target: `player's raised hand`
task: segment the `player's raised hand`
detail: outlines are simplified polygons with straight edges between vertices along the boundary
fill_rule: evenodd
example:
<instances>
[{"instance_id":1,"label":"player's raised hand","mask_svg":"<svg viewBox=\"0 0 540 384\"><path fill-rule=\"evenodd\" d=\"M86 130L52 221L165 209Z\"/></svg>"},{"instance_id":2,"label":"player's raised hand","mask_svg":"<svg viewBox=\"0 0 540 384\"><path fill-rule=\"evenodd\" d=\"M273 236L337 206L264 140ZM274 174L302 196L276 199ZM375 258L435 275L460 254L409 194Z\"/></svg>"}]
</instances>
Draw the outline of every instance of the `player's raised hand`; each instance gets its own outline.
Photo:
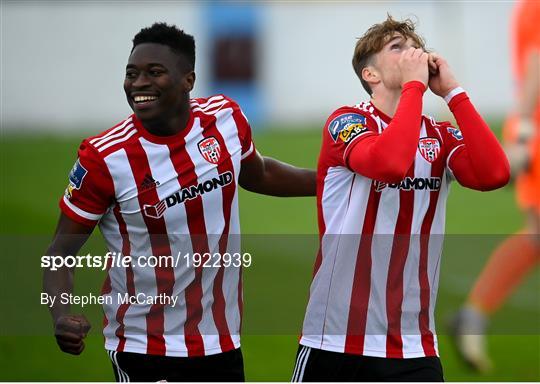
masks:
<instances>
[{"instance_id":1,"label":"player's raised hand","mask_svg":"<svg viewBox=\"0 0 540 384\"><path fill-rule=\"evenodd\" d=\"M83 341L91 327L89 322L84 315L65 315L58 318L55 323L55 336L60 349L64 352L76 355L79 355L84 350L85 344Z\"/></svg>"},{"instance_id":2,"label":"player's raised hand","mask_svg":"<svg viewBox=\"0 0 540 384\"><path fill-rule=\"evenodd\" d=\"M403 51L399 60L399 66L402 76L402 84L415 80L421 82L427 86L429 74L428 69L428 54L421 49L411 47L404 51Z\"/></svg>"},{"instance_id":3,"label":"player's raised hand","mask_svg":"<svg viewBox=\"0 0 540 384\"><path fill-rule=\"evenodd\" d=\"M429 79L429 87L433 93L441 97L445 97L450 91L459 86L459 84L453 74L446 60L436 53L430 53L428 61L429 61L430 74Z\"/></svg>"}]
</instances>

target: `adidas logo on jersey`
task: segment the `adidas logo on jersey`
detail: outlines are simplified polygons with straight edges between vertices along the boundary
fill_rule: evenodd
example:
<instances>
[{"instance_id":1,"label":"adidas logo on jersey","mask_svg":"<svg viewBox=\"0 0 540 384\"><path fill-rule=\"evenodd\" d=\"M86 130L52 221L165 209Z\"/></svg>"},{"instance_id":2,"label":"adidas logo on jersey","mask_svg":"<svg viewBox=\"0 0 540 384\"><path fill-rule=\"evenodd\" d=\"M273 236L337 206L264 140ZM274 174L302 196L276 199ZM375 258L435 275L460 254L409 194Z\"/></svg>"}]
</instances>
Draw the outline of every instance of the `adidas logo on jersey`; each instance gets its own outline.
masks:
<instances>
[{"instance_id":1,"label":"adidas logo on jersey","mask_svg":"<svg viewBox=\"0 0 540 384\"><path fill-rule=\"evenodd\" d=\"M147 173L144 178L140 186L140 188L143 192L144 191L153 187L158 186L159 186L160 183L154 179L151 175Z\"/></svg>"}]
</instances>

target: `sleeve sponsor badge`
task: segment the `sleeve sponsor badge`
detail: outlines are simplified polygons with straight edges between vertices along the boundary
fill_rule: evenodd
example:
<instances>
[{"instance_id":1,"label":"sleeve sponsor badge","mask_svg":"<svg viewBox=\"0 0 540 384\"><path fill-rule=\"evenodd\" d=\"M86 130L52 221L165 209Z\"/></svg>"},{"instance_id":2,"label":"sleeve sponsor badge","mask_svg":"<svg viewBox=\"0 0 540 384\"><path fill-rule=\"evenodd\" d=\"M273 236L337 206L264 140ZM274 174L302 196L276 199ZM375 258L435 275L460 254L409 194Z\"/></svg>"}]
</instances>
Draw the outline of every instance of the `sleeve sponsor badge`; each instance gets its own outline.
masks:
<instances>
[{"instance_id":1,"label":"sleeve sponsor badge","mask_svg":"<svg viewBox=\"0 0 540 384\"><path fill-rule=\"evenodd\" d=\"M447 130L456 140L463 140L463 137L461 132L460 129L453 127L448 127Z\"/></svg>"},{"instance_id":2,"label":"sleeve sponsor badge","mask_svg":"<svg viewBox=\"0 0 540 384\"><path fill-rule=\"evenodd\" d=\"M65 193L68 198L72 198L72 191L75 189L80 189L82 185L84 178L88 172L81 164L79 159L77 159L69 175L69 183Z\"/></svg>"},{"instance_id":3,"label":"sleeve sponsor badge","mask_svg":"<svg viewBox=\"0 0 540 384\"><path fill-rule=\"evenodd\" d=\"M353 113L346 113L348 114L343 114L335 118L329 123L328 128L330 134L335 143L338 139L338 138L346 144L356 137L368 131L366 124L366 117L362 115Z\"/></svg>"}]
</instances>

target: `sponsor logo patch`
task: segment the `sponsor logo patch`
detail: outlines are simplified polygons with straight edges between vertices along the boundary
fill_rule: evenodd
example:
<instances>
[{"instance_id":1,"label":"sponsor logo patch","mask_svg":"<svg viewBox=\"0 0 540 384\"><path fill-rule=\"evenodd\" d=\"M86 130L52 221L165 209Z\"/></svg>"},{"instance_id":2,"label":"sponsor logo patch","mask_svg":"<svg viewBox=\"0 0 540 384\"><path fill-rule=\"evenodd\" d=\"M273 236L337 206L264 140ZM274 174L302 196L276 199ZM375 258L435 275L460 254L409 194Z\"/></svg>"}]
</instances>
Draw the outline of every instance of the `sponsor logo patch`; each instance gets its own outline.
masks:
<instances>
[{"instance_id":1,"label":"sponsor logo patch","mask_svg":"<svg viewBox=\"0 0 540 384\"><path fill-rule=\"evenodd\" d=\"M453 127L448 127L447 130L455 139L459 140L463 140L463 137L461 132L460 129Z\"/></svg>"},{"instance_id":2,"label":"sponsor logo patch","mask_svg":"<svg viewBox=\"0 0 540 384\"><path fill-rule=\"evenodd\" d=\"M67 198L71 198L73 190L77 189L78 190L80 189L83 183L84 178L88 172L80 163L78 158L70 172L69 177L69 183L66 189L65 194Z\"/></svg>"},{"instance_id":3,"label":"sponsor logo patch","mask_svg":"<svg viewBox=\"0 0 540 384\"><path fill-rule=\"evenodd\" d=\"M204 159L209 162L213 164L218 164L220 158L221 152L220 144L216 138L211 136L202 140L198 143L199 150Z\"/></svg>"},{"instance_id":4,"label":"sponsor logo patch","mask_svg":"<svg viewBox=\"0 0 540 384\"><path fill-rule=\"evenodd\" d=\"M347 113L334 118L328 125L329 132L335 143L339 139L345 143L349 143L351 140L359 135L368 131L366 124L366 117L362 115L353 113Z\"/></svg>"},{"instance_id":5,"label":"sponsor logo patch","mask_svg":"<svg viewBox=\"0 0 540 384\"><path fill-rule=\"evenodd\" d=\"M144 204L143 208L144 214L149 217L157 219L162 217L165 211L169 208L186 201L194 199L206 193L212 192L212 191L230 184L233 182L233 172L227 171L213 178L189 187L185 187L170 195L164 199L153 205Z\"/></svg>"},{"instance_id":6,"label":"sponsor logo patch","mask_svg":"<svg viewBox=\"0 0 540 384\"><path fill-rule=\"evenodd\" d=\"M438 157L440 153L441 147L438 139L434 138L427 137L419 139L418 147L421 154L427 161L431 163L435 161Z\"/></svg>"},{"instance_id":7,"label":"sponsor logo patch","mask_svg":"<svg viewBox=\"0 0 540 384\"><path fill-rule=\"evenodd\" d=\"M146 216L153 218L160 218L166 210L167 208L166 200L162 200L156 204L152 206L153 205L144 205L144 212Z\"/></svg>"}]
</instances>

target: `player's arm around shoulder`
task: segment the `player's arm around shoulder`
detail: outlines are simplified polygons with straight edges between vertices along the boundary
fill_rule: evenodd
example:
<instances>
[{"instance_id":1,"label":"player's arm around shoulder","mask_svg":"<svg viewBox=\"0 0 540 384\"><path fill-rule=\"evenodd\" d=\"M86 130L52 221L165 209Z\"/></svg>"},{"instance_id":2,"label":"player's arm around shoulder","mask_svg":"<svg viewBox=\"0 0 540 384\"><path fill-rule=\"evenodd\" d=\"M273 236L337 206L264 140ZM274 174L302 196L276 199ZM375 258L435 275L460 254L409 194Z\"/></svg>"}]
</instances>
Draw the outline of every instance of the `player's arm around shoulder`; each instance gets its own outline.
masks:
<instances>
[{"instance_id":1,"label":"player's arm around shoulder","mask_svg":"<svg viewBox=\"0 0 540 384\"><path fill-rule=\"evenodd\" d=\"M236 103L233 109L239 128L239 136L242 146L242 157L241 168L239 178L239 183L241 187L249 191L262 194L281 197L289 197L312 196L316 196L316 172L311 169L300 168L284 162L269 157L263 156L256 150L252 137L251 128L247 119Z\"/></svg>"},{"instance_id":2,"label":"player's arm around shoulder","mask_svg":"<svg viewBox=\"0 0 540 384\"><path fill-rule=\"evenodd\" d=\"M286 197L301 196L316 196L316 181L317 175L315 170L296 167L269 157L261 156L256 150L254 154L248 161L243 161L239 181L241 186L250 191L269 195ZM320 156L331 158L335 166L346 166L344 159L344 153L348 145L365 134L371 132L368 128L367 117L368 111L350 107L342 107L333 112L325 123L323 134L323 144Z\"/></svg>"},{"instance_id":3,"label":"player's arm around shoulder","mask_svg":"<svg viewBox=\"0 0 540 384\"><path fill-rule=\"evenodd\" d=\"M247 160L242 162L239 179L239 183L241 187L249 191L262 194L281 197L312 196L316 195L316 172L311 169L300 168L269 157L263 157L256 149L253 155Z\"/></svg>"}]
</instances>

